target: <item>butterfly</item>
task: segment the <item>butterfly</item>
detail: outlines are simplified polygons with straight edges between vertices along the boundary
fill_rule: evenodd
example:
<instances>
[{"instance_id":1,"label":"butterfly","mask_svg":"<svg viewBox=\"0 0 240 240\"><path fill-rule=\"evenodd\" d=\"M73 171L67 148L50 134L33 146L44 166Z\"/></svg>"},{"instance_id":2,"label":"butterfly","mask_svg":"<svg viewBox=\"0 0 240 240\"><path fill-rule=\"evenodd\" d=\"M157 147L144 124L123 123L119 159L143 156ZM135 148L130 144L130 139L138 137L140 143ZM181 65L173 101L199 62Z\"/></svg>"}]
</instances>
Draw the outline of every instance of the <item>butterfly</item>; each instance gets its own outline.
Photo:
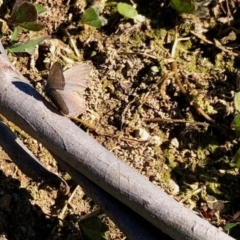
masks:
<instances>
[{"instance_id":1,"label":"butterfly","mask_svg":"<svg viewBox=\"0 0 240 240\"><path fill-rule=\"evenodd\" d=\"M88 64L84 63L76 64L71 68L63 72L61 64L59 62L55 62L50 70L47 81L46 90L47 94L48 94L52 101L61 112L65 115L69 117L76 117L85 111L85 104L83 94L87 86L86 84L86 80L90 73L90 68Z\"/></svg>"}]
</instances>

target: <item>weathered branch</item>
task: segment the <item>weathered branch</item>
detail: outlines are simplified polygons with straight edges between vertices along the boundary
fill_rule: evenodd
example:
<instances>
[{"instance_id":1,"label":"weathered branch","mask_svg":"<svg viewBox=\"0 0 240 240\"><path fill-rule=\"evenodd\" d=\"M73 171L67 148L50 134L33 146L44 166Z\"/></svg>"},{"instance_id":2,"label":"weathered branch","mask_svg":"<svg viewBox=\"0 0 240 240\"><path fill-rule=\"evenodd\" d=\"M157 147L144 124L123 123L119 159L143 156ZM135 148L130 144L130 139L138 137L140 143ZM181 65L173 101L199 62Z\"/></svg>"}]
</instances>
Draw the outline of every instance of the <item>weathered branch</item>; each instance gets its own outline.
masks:
<instances>
[{"instance_id":1,"label":"weathered branch","mask_svg":"<svg viewBox=\"0 0 240 240\"><path fill-rule=\"evenodd\" d=\"M128 239L137 240L157 240L160 238L167 240L173 239L164 234L157 228L155 227L129 208L107 193L76 170L57 156L55 154L54 156L60 164L84 190L98 205L117 225L126 236ZM0 121L0 146L2 146L5 151L23 172L28 176L35 179L41 178L43 180L47 180L47 184L52 182L48 180L54 180L61 181L67 186L66 182L59 177L45 169L14 133L4 123Z\"/></svg>"},{"instance_id":2,"label":"weathered branch","mask_svg":"<svg viewBox=\"0 0 240 240\"><path fill-rule=\"evenodd\" d=\"M94 140L68 119L53 112L50 104L33 89L26 81L10 64L2 52L0 56L0 113L25 131L40 142L53 153L58 156L104 190L129 207L174 239L185 239L226 240L232 238L213 226L205 220L200 218L188 209L181 205L165 193L158 187L154 185L136 171L124 163Z\"/></svg>"}]
</instances>

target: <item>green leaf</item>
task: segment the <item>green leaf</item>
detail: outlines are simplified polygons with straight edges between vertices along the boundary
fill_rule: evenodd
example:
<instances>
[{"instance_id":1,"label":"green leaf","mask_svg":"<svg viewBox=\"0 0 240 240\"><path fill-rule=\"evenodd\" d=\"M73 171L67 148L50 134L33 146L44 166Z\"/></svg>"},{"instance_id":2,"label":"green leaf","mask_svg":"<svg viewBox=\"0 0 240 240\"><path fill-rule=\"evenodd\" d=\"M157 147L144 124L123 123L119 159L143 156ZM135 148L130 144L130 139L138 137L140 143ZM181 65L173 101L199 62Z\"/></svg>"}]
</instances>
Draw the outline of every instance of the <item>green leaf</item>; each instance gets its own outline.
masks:
<instances>
[{"instance_id":1,"label":"green leaf","mask_svg":"<svg viewBox=\"0 0 240 240\"><path fill-rule=\"evenodd\" d=\"M123 16L127 18L129 18L134 19L138 14L137 10L132 6L128 4L124 3L120 3L122 2L118 3L117 8L118 12Z\"/></svg>"},{"instance_id":2,"label":"green leaf","mask_svg":"<svg viewBox=\"0 0 240 240\"><path fill-rule=\"evenodd\" d=\"M46 11L42 5L40 4L34 4L35 8L36 8L37 12L38 15Z\"/></svg>"},{"instance_id":3,"label":"green leaf","mask_svg":"<svg viewBox=\"0 0 240 240\"><path fill-rule=\"evenodd\" d=\"M239 148L233 159L234 161L235 163L236 161L236 167L240 168L240 150Z\"/></svg>"},{"instance_id":4,"label":"green leaf","mask_svg":"<svg viewBox=\"0 0 240 240\"><path fill-rule=\"evenodd\" d=\"M83 17L83 21L84 23L97 28L101 27L106 24L107 24L107 20L103 17L99 16L99 15L95 8L88 8L84 13Z\"/></svg>"},{"instance_id":5,"label":"green leaf","mask_svg":"<svg viewBox=\"0 0 240 240\"><path fill-rule=\"evenodd\" d=\"M234 97L234 106L237 111L240 112L240 92L237 92Z\"/></svg>"},{"instance_id":6,"label":"green leaf","mask_svg":"<svg viewBox=\"0 0 240 240\"><path fill-rule=\"evenodd\" d=\"M15 53L25 52L30 54L30 55L34 53L34 49L36 46L37 45L41 42L48 38L48 36L43 36L45 37L42 37L19 44L16 44L12 46L9 48L8 49L10 52Z\"/></svg>"},{"instance_id":7,"label":"green leaf","mask_svg":"<svg viewBox=\"0 0 240 240\"><path fill-rule=\"evenodd\" d=\"M174 9L180 13L180 14L185 13L194 13L195 11L195 7L194 0L171 0L171 3Z\"/></svg>"},{"instance_id":8,"label":"green leaf","mask_svg":"<svg viewBox=\"0 0 240 240\"><path fill-rule=\"evenodd\" d=\"M26 22L33 22L37 21L37 11L34 5L30 3L26 2L24 2L24 3L20 5L18 9L13 13L10 19L13 24L18 24Z\"/></svg>"},{"instance_id":9,"label":"green leaf","mask_svg":"<svg viewBox=\"0 0 240 240\"><path fill-rule=\"evenodd\" d=\"M84 236L88 239L91 240L101 240L106 239L103 237L104 231L105 233L108 229L107 225L106 225L103 223L101 221L97 216L93 216L95 217L92 217L81 220L80 224L83 235Z\"/></svg>"},{"instance_id":10,"label":"green leaf","mask_svg":"<svg viewBox=\"0 0 240 240\"><path fill-rule=\"evenodd\" d=\"M234 227L238 225L238 223L227 223L225 227L225 231L228 231Z\"/></svg>"},{"instance_id":11,"label":"green leaf","mask_svg":"<svg viewBox=\"0 0 240 240\"><path fill-rule=\"evenodd\" d=\"M240 114L239 114L237 115L236 115L231 125L232 127L235 131L238 137L239 135L240 137Z\"/></svg>"},{"instance_id":12,"label":"green leaf","mask_svg":"<svg viewBox=\"0 0 240 240\"><path fill-rule=\"evenodd\" d=\"M25 2L29 2L29 0L16 0L13 6L11 15L15 14L18 8Z\"/></svg>"},{"instance_id":13,"label":"green leaf","mask_svg":"<svg viewBox=\"0 0 240 240\"><path fill-rule=\"evenodd\" d=\"M43 29L44 27L45 26L36 22L25 22L18 25L25 29L33 31L39 31Z\"/></svg>"},{"instance_id":14,"label":"green leaf","mask_svg":"<svg viewBox=\"0 0 240 240\"><path fill-rule=\"evenodd\" d=\"M14 29L11 39L11 42L17 42L18 38L19 27L17 25Z\"/></svg>"}]
</instances>

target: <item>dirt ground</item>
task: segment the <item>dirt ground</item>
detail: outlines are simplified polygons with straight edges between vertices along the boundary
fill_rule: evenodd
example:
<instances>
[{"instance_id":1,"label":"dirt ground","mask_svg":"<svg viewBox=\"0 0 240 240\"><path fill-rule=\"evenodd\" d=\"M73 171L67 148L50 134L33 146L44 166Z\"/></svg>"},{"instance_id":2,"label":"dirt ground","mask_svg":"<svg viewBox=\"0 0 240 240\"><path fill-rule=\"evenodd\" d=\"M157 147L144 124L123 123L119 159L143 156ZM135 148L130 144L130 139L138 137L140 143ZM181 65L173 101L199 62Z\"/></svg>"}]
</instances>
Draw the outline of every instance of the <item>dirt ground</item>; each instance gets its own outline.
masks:
<instances>
[{"instance_id":1,"label":"dirt ground","mask_svg":"<svg viewBox=\"0 0 240 240\"><path fill-rule=\"evenodd\" d=\"M239 91L239 43L240 33L238 29L240 8L238 0L224 0L220 2L197 2L198 10L194 15L178 15L171 7L168 1L136 1L138 13L146 19L142 23L124 18L117 13L112 5L101 2L103 9L102 15L108 20L108 24L101 28L97 29L81 23L83 11L94 3L77 0L38 1L47 11L39 16L39 21L46 26L41 32L22 31L20 38L20 42L46 35L52 37L39 44L34 55L22 54L9 54L10 60L23 75L28 78L31 84L44 95L43 89L51 64L58 61L66 68L76 62L86 61L91 67L92 71L85 94L86 110L80 118L89 125L78 125L115 155L147 177L174 198L223 231L229 222L237 224L230 231L231 236L240 240L240 184L239 171L234 160L234 156L239 148L238 138L231 126L236 113L233 102L234 94ZM12 127L19 137L33 153L47 168L63 177L72 189L67 197L60 194L58 188L52 188L23 174L4 151L0 151L0 239L89 239L85 236L83 219L98 208L59 166L47 150L33 139ZM124 235L106 215L100 213L101 229L97 230L98 236L90 239L126 239ZM0 8L2 27L2 42L5 48L9 47L12 30L6 22L13 6L13 1L5 0ZM71 201L67 202L74 192ZM72 48L75 44L77 52Z\"/></svg>"}]
</instances>

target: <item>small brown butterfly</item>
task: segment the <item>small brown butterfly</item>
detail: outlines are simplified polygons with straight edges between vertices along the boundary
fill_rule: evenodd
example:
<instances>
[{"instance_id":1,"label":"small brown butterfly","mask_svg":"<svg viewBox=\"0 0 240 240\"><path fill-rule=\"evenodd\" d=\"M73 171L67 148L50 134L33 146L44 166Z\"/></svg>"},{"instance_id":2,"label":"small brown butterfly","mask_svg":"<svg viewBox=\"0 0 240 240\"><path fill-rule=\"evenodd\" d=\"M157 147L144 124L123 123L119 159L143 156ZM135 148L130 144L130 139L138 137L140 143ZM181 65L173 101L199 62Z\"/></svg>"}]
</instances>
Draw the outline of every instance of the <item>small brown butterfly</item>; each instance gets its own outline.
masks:
<instances>
[{"instance_id":1,"label":"small brown butterfly","mask_svg":"<svg viewBox=\"0 0 240 240\"><path fill-rule=\"evenodd\" d=\"M71 68L67 70L63 73L62 67L60 63L55 62L50 70L49 75L47 80L46 91L49 96L58 109L65 115L72 117L76 117L81 114L85 110L85 106L83 94L86 88L86 80L90 72L90 68L88 64L84 63L76 64Z\"/></svg>"}]
</instances>

